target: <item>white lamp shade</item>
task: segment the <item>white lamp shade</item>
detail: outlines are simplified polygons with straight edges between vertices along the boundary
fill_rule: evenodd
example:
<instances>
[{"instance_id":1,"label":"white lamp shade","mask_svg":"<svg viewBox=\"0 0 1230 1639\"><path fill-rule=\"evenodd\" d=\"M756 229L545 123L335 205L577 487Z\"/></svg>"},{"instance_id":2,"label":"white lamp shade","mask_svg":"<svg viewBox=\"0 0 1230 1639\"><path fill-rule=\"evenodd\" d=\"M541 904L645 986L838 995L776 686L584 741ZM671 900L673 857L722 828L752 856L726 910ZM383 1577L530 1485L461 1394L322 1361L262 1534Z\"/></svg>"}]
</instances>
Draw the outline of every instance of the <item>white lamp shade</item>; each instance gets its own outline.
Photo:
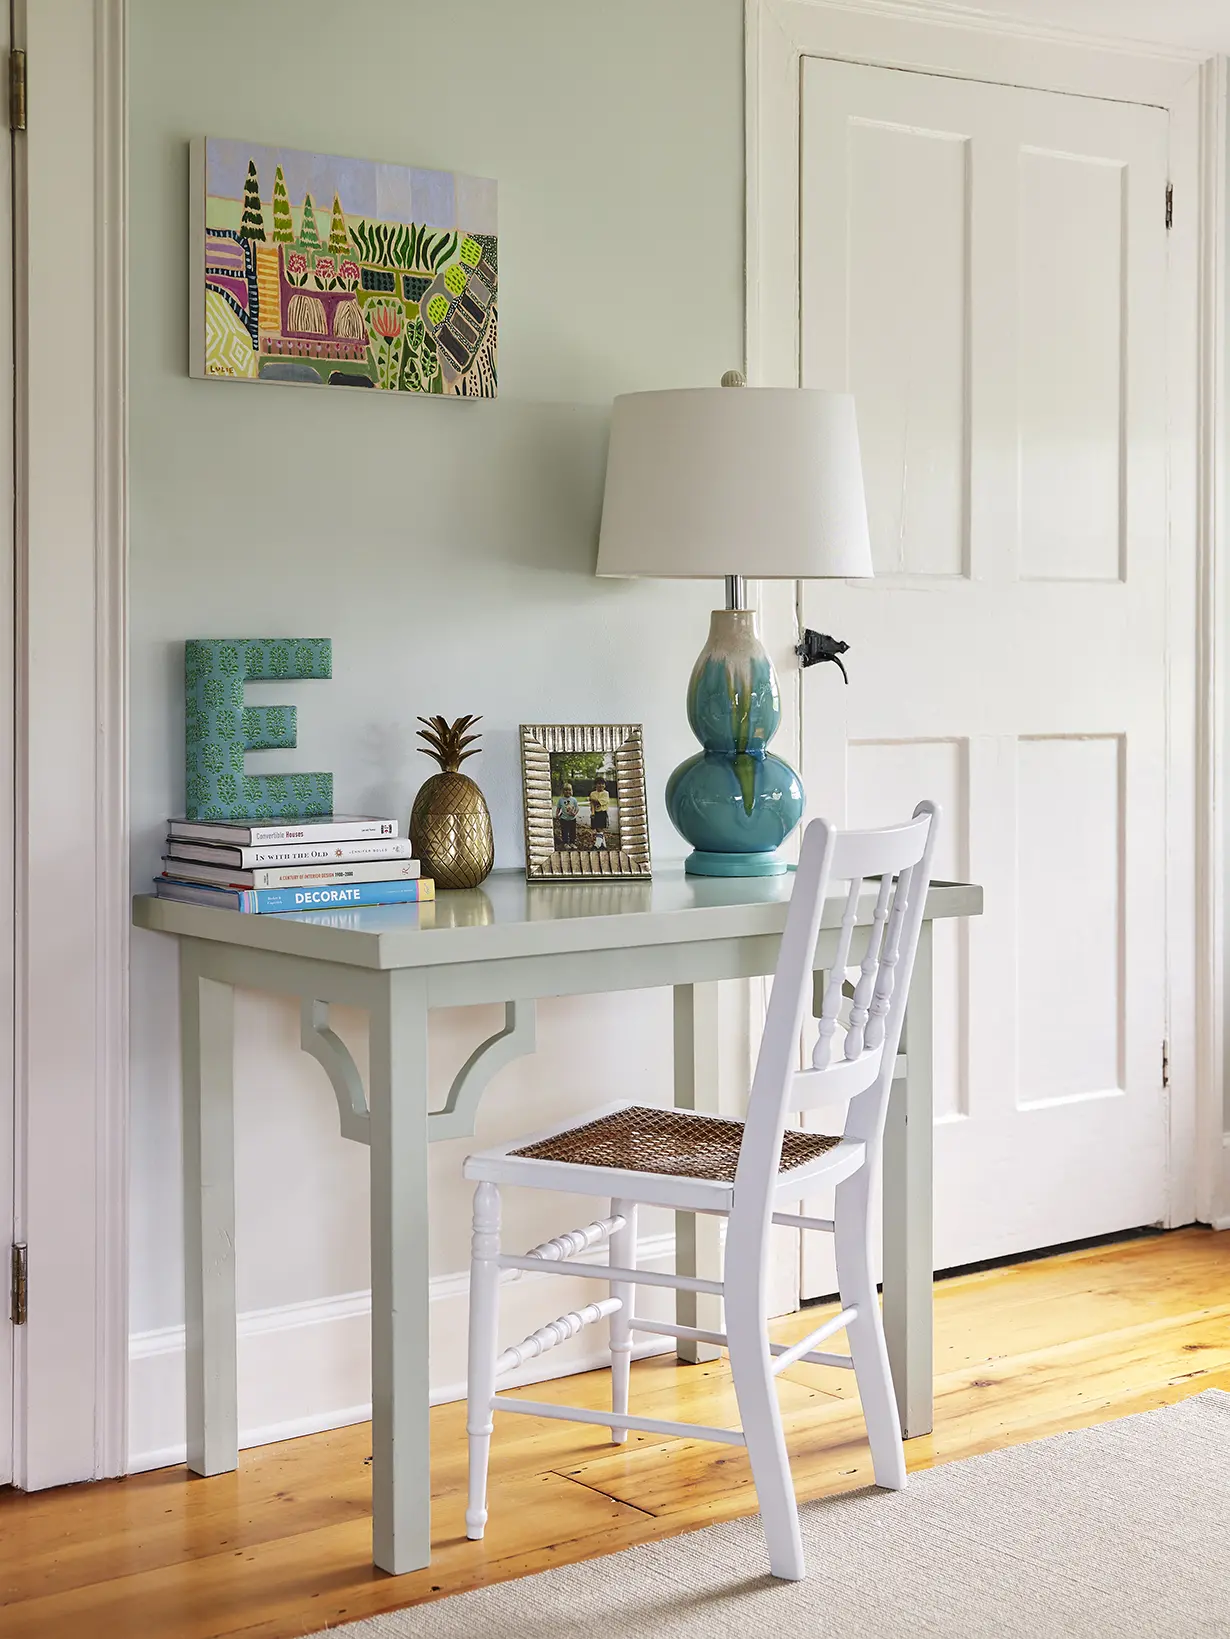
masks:
<instances>
[{"instance_id":1,"label":"white lamp shade","mask_svg":"<svg viewBox=\"0 0 1230 1639\"><path fill-rule=\"evenodd\" d=\"M694 578L866 578L873 573L854 401L851 395L814 389L723 387L635 393L615 398L597 566L598 575Z\"/></svg>"}]
</instances>

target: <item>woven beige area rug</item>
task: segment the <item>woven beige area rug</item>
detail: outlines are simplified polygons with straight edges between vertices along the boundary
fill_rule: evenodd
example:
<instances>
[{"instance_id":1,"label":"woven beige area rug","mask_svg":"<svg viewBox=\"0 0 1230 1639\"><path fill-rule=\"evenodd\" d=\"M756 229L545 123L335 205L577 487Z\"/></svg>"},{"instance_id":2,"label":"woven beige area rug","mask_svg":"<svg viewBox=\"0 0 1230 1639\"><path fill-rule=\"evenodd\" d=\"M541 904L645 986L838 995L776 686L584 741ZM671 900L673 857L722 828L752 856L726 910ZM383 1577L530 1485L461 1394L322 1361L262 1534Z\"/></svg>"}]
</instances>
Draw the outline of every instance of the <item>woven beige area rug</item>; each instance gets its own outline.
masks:
<instances>
[{"instance_id":1,"label":"woven beige area rug","mask_svg":"<svg viewBox=\"0 0 1230 1639\"><path fill-rule=\"evenodd\" d=\"M801 1512L809 1578L793 1585L769 1579L758 1519L739 1520L331 1630L353 1639L687 1639L890 1639L916 1635L958 1639L1215 1639L1230 1637L1230 1393L1210 1390L1177 1405L916 1473L903 1493L864 1491L807 1504Z\"/></svg>"}]
</instances>

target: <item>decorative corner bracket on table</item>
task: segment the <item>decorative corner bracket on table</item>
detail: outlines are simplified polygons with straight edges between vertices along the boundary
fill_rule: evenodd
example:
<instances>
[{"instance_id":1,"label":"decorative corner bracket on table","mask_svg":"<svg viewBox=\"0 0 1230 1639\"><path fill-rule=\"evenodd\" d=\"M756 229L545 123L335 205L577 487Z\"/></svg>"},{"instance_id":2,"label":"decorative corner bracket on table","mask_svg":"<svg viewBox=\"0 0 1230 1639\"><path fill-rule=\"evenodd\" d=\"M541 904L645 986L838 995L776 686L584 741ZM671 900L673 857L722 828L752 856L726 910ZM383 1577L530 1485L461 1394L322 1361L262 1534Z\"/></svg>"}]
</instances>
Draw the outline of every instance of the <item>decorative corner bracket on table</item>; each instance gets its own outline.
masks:
<instances>
[{"instance_id":1,"label":"decorative corner bracket on table","mask_svg":"<svg viewBox=\"0 0 1230 1639\"><path fill-rule=\"evenodd\" d=\"M478 1046L455 1076L443 1108L428 1113L428 1140L472 1136L479 1102L495 1075L513 1060L536 1051L536 1003L532 1000L505 1002L505 1026ZM301 1048L320 1064L331 1082L338 1106L342 1137L370 1145L370 1112L360 1074L345 1043L329 1025L329 1003L301 997Z\"/></svg>"},{"instance_id":2,"label":"decorative corner bracket on table","mask_svg":"<svg viewBox=\"0 0 1230 1639\"><path fill-rule=\"evenodd\" d=\"M337 1098L342 1136L369 1146L371 1178L373 1476L373 1557L378 1567L397 1574L430 1563L428 1292L428 1143L470 1134L481 1097L504 1065L534 1050L536 999L659 987L674 990L674 1097L680 1107L718 1112L718 982L773 972L791 878L688 879L678 870L623 884L527 884L521 873L497 872L477 892L440 895L435 903L289 916L251 916L138 896L133 905L137 927L175 936L179 942L183 1081L188 1463L198 1475L218 1474L237 1467L233 989L259 989L299 999L302 1047L323 1066ZM932 923L982 912L979 887L933 882L914 971L905 1045L890 1106L884 1152L884 1316L893 1375L907 1438L930 1431L932 1411L931 1248L932 1044ZM430 1009L503 1003L505 1027L480 1044L456 1076L441 1109L429 1107L428 1026ZM678 1213L675 1263L681 1272L706 1278L718 1274L717 1220ZM371 1020L368 1086L329 1018L334 1005L364 1009ZM701 1294L680 1293L679 1321L702 1332L722 1329ZM842 906L827 907L814 962L819 974L833 958ZM680 1342L680 1357L710 1360L718 1351L697 1339ZM859 924L871 921L871 897L858 911Z\"/></svg>"}]
</instances>

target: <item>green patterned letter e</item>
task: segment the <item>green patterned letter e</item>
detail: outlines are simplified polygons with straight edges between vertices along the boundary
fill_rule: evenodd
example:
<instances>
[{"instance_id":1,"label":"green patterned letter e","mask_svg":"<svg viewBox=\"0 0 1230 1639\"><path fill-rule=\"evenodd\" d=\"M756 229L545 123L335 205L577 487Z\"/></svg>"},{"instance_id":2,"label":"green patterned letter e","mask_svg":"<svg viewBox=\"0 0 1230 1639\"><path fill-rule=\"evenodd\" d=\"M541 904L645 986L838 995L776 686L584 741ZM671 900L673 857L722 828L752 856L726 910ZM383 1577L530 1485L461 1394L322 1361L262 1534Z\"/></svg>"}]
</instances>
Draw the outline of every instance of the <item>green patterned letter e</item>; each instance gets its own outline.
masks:
<instances>
[{"instance_id":1,"label":"green patterned letter e","mask_svg":"<svg viewBox=\"0 0 1230 1639\"><path fill-rule=\"evenodd\" d=\"M244 705L244 681L327 679L333 675L330 639L187 639L185 646L186 814L189 820L234 820L297 819L333 812L333 779L331 773L252 775L245 773L245 751L297 746L296 707L288 705L249 707Z\"/></svg>"}]
</instances>

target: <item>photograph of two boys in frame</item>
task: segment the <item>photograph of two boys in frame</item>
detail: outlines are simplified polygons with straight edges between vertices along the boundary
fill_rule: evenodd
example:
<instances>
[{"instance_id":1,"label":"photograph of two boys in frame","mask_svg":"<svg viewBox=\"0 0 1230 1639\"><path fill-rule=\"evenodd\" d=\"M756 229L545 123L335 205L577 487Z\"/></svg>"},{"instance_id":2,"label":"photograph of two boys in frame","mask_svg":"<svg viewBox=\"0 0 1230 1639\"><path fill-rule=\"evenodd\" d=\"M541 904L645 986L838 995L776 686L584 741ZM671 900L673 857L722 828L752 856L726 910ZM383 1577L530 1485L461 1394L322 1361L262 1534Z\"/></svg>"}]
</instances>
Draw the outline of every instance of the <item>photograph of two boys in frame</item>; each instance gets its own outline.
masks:
<instances>
[{"instance_id":1,"label":"photograph of two boys in frame","mask_svg":"<svg viewBox=\"0 0 1230 1639\"><path fill-rule=\"evenodd\" d=\"M609 751L556 751L549 754L554 846L557 851L620 851L618 796L614 755Z\"/></svg>"}]
</instances>

